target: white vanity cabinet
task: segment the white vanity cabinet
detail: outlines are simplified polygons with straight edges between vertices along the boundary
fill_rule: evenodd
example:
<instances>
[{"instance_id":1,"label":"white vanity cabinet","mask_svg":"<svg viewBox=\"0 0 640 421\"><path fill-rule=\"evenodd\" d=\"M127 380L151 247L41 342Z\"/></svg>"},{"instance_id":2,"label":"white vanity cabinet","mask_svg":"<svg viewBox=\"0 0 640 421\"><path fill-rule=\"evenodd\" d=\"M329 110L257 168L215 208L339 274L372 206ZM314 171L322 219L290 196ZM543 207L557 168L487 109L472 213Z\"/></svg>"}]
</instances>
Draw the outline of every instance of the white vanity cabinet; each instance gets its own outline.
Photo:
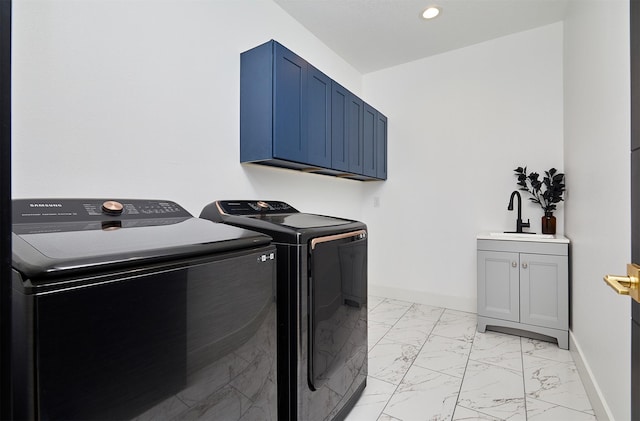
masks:
<instances>
[{"instance_id":1,"label":"white vanity cabinet","mask_svg":"<svg viewBox=\"0 0 640 421\"><path fill-rule=\"evenodd\" d=\"M477 256L478 274L477 283L478 331L483 332L489 327L505 327L533 332L556 338L560 348L568 349L568 328L569 290L568 268L569 240L561 236L547 239L514 237L513 239L495 239L491 236L479 235L477 242Z\"/></svg>"}]
</instances>

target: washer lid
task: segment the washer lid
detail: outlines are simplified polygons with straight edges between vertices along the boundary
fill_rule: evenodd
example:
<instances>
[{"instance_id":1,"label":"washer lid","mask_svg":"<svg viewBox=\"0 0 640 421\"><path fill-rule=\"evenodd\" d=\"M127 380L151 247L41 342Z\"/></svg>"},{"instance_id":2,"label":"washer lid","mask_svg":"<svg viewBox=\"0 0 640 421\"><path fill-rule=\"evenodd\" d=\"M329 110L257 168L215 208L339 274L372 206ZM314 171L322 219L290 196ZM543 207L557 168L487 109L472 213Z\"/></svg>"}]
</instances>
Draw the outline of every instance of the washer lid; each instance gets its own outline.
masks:
<instances>
[{"instance_id":1,"label":"washer lid","mask_svg":"<svg viewBox=\"0 0 640 421\"><path fill-rule=\"evenodd\" d=\"M29 202L44 206L37 208L25 207L26 201L13 201L14 213L12 259L14 268L29 278L58 275L81 271L103 271L123 267L137 266L157 261L164 261L211 254L268 244L272 240L269 236L192 217L188 212L172 202L162 201L176 206L165 215L157 212L150 212L144 216L139 213L113 215L96 211L92 206L89 212L79 211L78 203L92 203L96 200L58 199L54 203L38 200ZM139 210L155 201L122 201ZM62 206L51 206L57 203Z\"/></svg>"},{"instance_id":2,"label":"washer lid","mask_svg":"<svg viewBox=\"0 0 640 421\"><path fill-rule=\"evenodd\" d=\"M280 201L258 200L220 200L209 204L203 210L200 217L218 222L224 222L235 221L237 217L250 219L246 222L251 226L269 226L269 224L296 229L303 229L329 227L348 224L354 221L329 216L301 213L290 205Z\"/></svg>"},{"instance_id":3,"label":"washer lid","mask_svg":"<svg viewBox=\"0 0 640 421\"><path fill-rule=\"evenodd\" d=\"M261 232L271 237L275 243L305 244L310 238L362 229L367 229L364 223L337 217L297 212L296 209L284 202L272 201L223 200L213 202L204 207L201 213L200 218Z\"/></svg>"},{"instance_id":4,"label":"washer lid","mask_svg":"<svg viewBox=\"0 0 640 421\"><path fill-rule=\"evenodd\" d=\"M251 218L282 226L289 227L295 229L301 229L327 227L343 225L354 222L352 221L328 216L300 213L294 213L292 214L266 215L262 216L252 216Z\"/></svg>"}]
</instances>

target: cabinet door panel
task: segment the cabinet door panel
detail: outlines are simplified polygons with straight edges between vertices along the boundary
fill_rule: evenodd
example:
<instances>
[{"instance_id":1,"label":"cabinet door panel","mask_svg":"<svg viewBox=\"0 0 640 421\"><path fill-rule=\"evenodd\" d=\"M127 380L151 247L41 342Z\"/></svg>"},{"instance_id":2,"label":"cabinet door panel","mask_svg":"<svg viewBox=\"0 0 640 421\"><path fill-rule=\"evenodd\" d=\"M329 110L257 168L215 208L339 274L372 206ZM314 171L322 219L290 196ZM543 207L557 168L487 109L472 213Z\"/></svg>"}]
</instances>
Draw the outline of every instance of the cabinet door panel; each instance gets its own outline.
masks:
<instances>
[{"instance_id":1,"label":"cabinet door panel","mask_svg":"<svg viewBox=\"0 0 640 421\"><path fill-rule=\"evenodd\" d=\"M309 64L308 68L307 79L308 98L307 99L307 126L308 158L307 162L311 164L327 168L331 167L332 148L331 139L331 79Z\"/></svg>"},{"instance_id":2,"label":"cabinet door panel","mask_svg":"<svg viewBox=\"0 0 640 421\"><path fill-rule=\"evenodd\" d=\"M348 129L347 125L348 117L348 111L350 92L334 81L332 84L332 89L331 130L331 146L332 168L344 171L349 171L348 148Z\"/></svg>"},{"instance_id":3,"label":"cabinet door panel","mask_svg":"<svg viewBox=\"0 0 640 421\"><path fill-rule=\"evenodd\" d=\"M377 150L376 143L377 138L376 134L377 122L377 111L369 105L365 103L364 105L363 126L363 174L376 177L376 166L377 162L376 155Z\"/></svg>"},{"instance_id":4,"label":"cabinet door panel","mask_svg":"<svg viewBox=\"0 0 640 421\"><path fill-rule=\"evenodd\" d=\"M276 43L275 54L274 110L274 130L273 153L275 157L300 162L306 162L307 154L307 143L304 135L307 130L306 123L303 113L303 106L306 102L306 61Z\"/></svg>"},{"instance_id":5,"label":"cabinet door panel","mask_svg":"<svg viewBox=\"0 0 640 421\"><path fill-rule=\"evenodd\" d=\"M377 161L376 168L376 177L382 179L387 179L387 118L378 112L377 116L376 139L376 157Z\"/></svg>"},{"instance_id":6,"label":"cabinet door panel","mask_svg":"<svg viewBox=\"0 0 640 421\"><path fill-rule=\"evenodd\" d=\"M272 116L273 102L273 48L270 42L252 49L241 54L240 99L240 162L249 162L272 158L273 150L272 142L273 124Z\"/></svg>"},{"instance_id":7,"label":"cabinet door panel","mask_svg":"<svg viewBox=\"0 0 640 421\"><path fill-rule=\"evenodd\" d=\"M478 251L478 315L516 322L519 322L519 257L518 253L483 251Z\"/></svg>"},{"instance_id":8,"label":"cabinet door panel","mask_svg":"<svg viewBox=\"0 0 640 421\"><path fill-rule=\"evenodd\" d=\"M349 171L358 174L363 174L363 101L353 95L350 95L348 103L348 116L347 120L349 153Z\"/></svg>"},{"instance_id":9,"label":"cabinet door panel","mask_svg":"<svg viewBox=\"0 0 640 421\"><path fill-rule=\"evenodd\" d=\"M521 279L521 323L560 329L568 329L568 289L567 256L561 256L526 254L521 254L521 269L520 273Z\"/></svg>"}]
</instances>

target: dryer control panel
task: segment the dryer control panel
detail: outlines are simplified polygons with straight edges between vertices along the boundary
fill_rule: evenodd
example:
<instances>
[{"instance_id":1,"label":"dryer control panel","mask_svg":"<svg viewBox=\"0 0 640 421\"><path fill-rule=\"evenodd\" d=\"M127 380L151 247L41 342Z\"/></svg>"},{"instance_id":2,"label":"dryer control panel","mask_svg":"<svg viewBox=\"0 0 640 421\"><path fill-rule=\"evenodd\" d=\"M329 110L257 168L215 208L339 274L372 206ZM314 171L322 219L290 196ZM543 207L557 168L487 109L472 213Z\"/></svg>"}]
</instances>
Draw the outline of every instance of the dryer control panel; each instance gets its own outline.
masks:
<instances>
[{"instance_id":1,"label":"dryer control panel","mask_svg":"<svg viewBox=\"0 0 640 421\"><path fill-rule=\"evenodd\" d=\"M290 205L284 202L278 201L265 201L261 200L257 201L240 200L236 201L219 201L215 202L220 213L224 215L243 216L261 215L268 214L298 213L298 211Z\"/></svg>"}]
</instances>

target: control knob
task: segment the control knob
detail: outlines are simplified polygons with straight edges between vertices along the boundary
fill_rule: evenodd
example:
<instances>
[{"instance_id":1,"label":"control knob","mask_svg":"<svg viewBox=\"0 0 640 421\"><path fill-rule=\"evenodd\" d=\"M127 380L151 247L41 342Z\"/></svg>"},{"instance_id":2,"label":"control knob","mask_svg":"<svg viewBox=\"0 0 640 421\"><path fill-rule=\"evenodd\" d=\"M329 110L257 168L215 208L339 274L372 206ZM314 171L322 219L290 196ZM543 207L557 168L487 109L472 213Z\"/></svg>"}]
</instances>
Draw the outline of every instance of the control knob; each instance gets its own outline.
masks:
<instances>
[{"instance_id":1,"label":"control knob","mask_svg":"<svg viewBox=\"0 0 640 421\"><path fill-rule=\"evenodd\" d=\"M271 207L267 202L263 201L258 201L257 204L261 211L265 211L270 209Z\"/></svg>"},{"instance_id":2,"label":"control knob","mask_svg":"<svg viewBox=\"0 0 640 421\"><path fill-rule=\"evenodd\" d=\"M112 200L108 201L105 201L102 205L102 210L105 214L114 216L122 214L124 208L122 203L115 201L110 201Z\"/></svg>"}]
</instances>

